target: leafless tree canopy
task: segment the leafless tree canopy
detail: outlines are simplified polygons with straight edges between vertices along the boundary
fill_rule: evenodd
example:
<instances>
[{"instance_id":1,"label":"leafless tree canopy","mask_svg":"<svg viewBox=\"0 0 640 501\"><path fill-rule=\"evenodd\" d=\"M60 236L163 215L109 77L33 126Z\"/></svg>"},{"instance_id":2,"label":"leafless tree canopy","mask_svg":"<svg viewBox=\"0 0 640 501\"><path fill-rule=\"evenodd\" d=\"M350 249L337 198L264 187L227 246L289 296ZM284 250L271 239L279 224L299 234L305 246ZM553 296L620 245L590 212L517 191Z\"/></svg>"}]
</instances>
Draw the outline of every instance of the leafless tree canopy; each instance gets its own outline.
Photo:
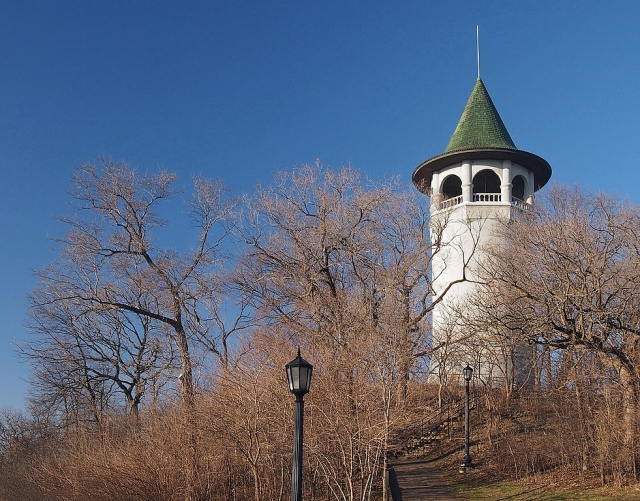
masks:
<instances>
[{"instance_id":1,"label":"leafless tree canopy","mask_svg":"<svg viewBox=\"0 0 640 501\"><path fill-rule=\"evenodd\" d=\"M505 226L501 234L504 245L493 249L485 271L486 291L476 300L485 324L507 336L539 346L539 361L546 370L537 370L538 387L560 381L573 387L581 399L585 398L585 386L602 393L620 390L622 411L615 418L620 429L624 430L625 455L629 460L626 470L637 476L638 455L635 451L637 400L640 378L640 315L640 208L611 195L595 194L565 187L555 187L548 194L547 199L539 201L537 210ZM588 411L598 420L596 409L592 406Z\"/></svg>"},{"instance_id":2,"label":"leafless tree canopy","mask_svg":"<svg viewBox=\"0 0 640 501\"><path fill-rule=\"evenodd\" d=\"M70 230L61 241L61 258L38 274L41 283L31 297L32 329L45 341L27 345L22 352L38 364L38 384L61 385L59 398L66 399L80 387L92 406L102 406L115 386L124 395L131 410L135 412L149 384L156 389L168 382L160 376L176 363L179 368L178 384L185 406L193 405L194 392L192 344L202 341L223 360L228 332L221 335L214 322L219 318L217 297L221 294L224 272L222 242L229 232L225 222L234 206L221 185L198 179L194 181L193 194L186 204L186 222L197 235L190 245L166 238L162 232L167 225L163 217L177 197L174 175L164 171L151 175L140 175L125 164L104 160L82 166L74 177L75 213L63 219Z\"/></svg>"},{"instance_id":3,"label":"leafless tree canopy","mask_svg":"<svg viewBox=\"0 0 640 501\"><path fill-rule=\"evenodd\" d=\"M217 468L248 468L254 500L284 496L288 488L284 477L287 436L279 425L293 406L281 393L286 392L282 368L298 343L317 367L314 391L322 405L309 396L308 461L314 475L313 486L336 499L368 499L380 486L391 426L406 415L410 379L420 376L429 349L427 320L431 308L430 259L435 251L429 244L428 217L423 199L394 180L373 183L348 166L337 171L315 164L279 174L273 186L259 189L239 207L220 185L196 178L181 230L169 226L176 201L182 197L173 174L162 172L144 176L121 162L97 161L81 167L74 178L75 213L63 220L69 227L59 260L39 273L40 284L31 297L31 327L36 337L20 350L34 364L34 400L39 411L62 425L72 435L94 428L104 440L113 440L113 419L124 409L138 422L143 436L146 423L156 423L155 413L170 403L170 390L179 389L186 419L175 423L182 443L176 449L185 465L183 477L173 479L186 500L209 496ZM210 440L202 431L209 430L227 459L219 464L206 459ZM198 400L195 372L207 375ZM174 235L196 235L188 247ZM79 459L80 451L70 442L70 454ZM198 364L215 361L213 369Z\"/></svg>"},{"instance_id":4,"label":"leafless tree canopy","mask_svg":"<svg viewBox=\"0 0 640 501\"><path fill-rule=\"evenodd\" d=\"M487 270L489 291L484 299L492 298L492 308L486 309L506 327L535 342L541 342L554 348L581 347L601 353L638 379L637 351L640 338L638 308L640 293L639 243L640 213L637 208L606 195L593 195L556 187L549 195L548 204L539 204L539 210L506 226L502 235L505 246L495 249Z\"/></svg>"},{"instance_id":5,"label":"leafless tree canopy","mask_svg":"<svg viewBox=\"0 0 640 501\"><path fill-rule=\"evenodd\" d=\"M350 168L333 171L316 165L302 167L280 175L273 186L259 190L246 209L241 234L249 246L246 256L241 260L237 282L251 300L261 319L286 325L299 340L329 347L337 351L357 344L365 338L379 339L380 331L385 336L402 335L407 358L426 353L426 318L430 309L429 297L431 288L428 272L432 252L428 238L428 215L422 202L395 181L376 183L361 179L360 174ZM406 366L404 377L409 374Z\"/></svg>"},{"instance_id":6,"label":"leafless tree canopy","mask_svg":"<svg viewBox=\"0 0 640 501\"><path fill-rule=\"evenodd\" d=\"M349 166L334 171L318 163L278 174L273 183L237 201L219 184L195 178L185 205L178 204L185 196L172 173L141 174L123 163L100 159L78 169L71 194L74 205L57 261L38 273L39 283L30 298L32 340L19 348L33 366L31 416L0 412L0 495L3 499L239 500L286 500L289 496L294 401L287 388L283 366L294 357L297 345L314 365L313 389L305 398L305 492L312 499L363 501L386 496L385 473L390 453L402 449L401 436L432 409L442 413L443 393L454 397L460 387L434 388L423 378L431 354L432 258L446 251L447 214L430 223L425 198L396 180L371 181ZM482 294L469 299L483 316L463 319L504 338L505 346L520 343L535 349L536 393L516 395L488 392L479 406L488 449L504 472L536 472L559 462L579 468L580 474L598 469L603 478L637 478L638 315L638 209L613 197L556 187L539 209L505 225L500 248L483 249ZM561 461L543 438L553 436ZM515 449L525 459L508 462Z\"/></svg>"}]
</instances>

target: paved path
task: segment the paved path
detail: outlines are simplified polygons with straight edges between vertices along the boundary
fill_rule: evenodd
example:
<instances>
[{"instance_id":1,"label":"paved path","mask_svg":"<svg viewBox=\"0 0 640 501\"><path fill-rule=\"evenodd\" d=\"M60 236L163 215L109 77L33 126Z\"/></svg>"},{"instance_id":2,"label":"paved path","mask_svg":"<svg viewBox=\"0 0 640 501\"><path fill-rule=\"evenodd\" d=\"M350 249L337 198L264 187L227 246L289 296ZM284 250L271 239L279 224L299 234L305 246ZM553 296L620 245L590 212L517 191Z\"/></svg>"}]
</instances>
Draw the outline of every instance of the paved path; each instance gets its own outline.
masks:
<instances>
[{"instance_id":1,"label":"paved path","mask_svg":"<svg viewBox=\"0 0 640 501\"><path fill-rule=\"evenodd\" d=\"M448 487L446 482L435 467L428 462L423 460L408 460L393 463L393 469L390 473L390 486L393 497L393 501L455 501L456 497Z\"/></svg>"}]
</instances>

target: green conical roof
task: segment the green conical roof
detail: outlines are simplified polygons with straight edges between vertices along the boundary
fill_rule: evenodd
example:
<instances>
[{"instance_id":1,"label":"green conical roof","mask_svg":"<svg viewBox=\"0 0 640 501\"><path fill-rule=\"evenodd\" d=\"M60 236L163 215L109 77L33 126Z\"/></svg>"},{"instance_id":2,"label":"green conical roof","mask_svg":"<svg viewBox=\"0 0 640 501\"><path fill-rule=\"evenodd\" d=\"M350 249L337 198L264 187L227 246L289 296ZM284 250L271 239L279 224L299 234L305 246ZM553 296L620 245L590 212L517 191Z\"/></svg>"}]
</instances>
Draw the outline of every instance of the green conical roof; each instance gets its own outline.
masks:
<instances>
[{"instance_id":1,"label":"green conical roof","mask_svg":"<svg viewBox=\"0 0 640 501\"><path fill-rule=\"evenodd\" d=\"M517 149L509 134L481 79L478 78L457 126L444 153L463 150L486 148Z\"/></svg>"}]
</instances>

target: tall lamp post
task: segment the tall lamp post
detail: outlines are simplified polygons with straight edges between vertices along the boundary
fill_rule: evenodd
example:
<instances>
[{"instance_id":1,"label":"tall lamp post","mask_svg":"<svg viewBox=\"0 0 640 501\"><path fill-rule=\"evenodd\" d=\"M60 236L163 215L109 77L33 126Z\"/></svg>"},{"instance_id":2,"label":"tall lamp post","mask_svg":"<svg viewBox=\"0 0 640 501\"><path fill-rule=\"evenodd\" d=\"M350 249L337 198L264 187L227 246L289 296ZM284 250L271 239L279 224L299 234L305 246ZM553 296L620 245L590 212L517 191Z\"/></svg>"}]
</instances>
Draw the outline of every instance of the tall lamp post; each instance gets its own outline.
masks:
<instances>
[{"instance_id":1,"label":"tall lamp post","mask_svg":"<svg viewBox=\"0 0 640 501\"><path fill-rule=\"evenodd\" d=\"M302 501L302 458L303 436L303 419L304 407L303 396L309 392L313 368L314 367L300 356L300 348L298 347L297 357L286 365L286 370L290 391L296 396L295 422L292 479L291 501Z\"/></svg>"},{"instance_id":2,"label":"tall lamp post","mask_svg":"<svg viewBox=\"0 0 640 501\"><path fill-rule=\"evenodd\" d=\"M472 468L472 460L469 452L470 408L470 398L469 385L473 372L473 368L468 365L463 369L463 374L465 381L465 453L460 467L460 471L463 472L468 468Z\"/></svg>"}]
</instances>

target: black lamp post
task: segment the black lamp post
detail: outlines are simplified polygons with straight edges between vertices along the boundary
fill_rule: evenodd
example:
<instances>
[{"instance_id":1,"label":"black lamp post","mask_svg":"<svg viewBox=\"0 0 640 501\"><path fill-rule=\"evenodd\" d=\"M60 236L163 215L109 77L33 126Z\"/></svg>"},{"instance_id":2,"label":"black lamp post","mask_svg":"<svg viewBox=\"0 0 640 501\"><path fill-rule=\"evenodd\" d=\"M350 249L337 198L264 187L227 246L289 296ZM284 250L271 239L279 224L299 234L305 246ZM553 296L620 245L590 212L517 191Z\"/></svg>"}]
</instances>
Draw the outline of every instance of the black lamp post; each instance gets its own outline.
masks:
<instances>
[{"instance_id":1,"label":"black lamp post","mask_svg":"<svg viewBox=\"0 0 640 501\"><path fill-rule=\"evenodd\" d=\"M312 376L313 366L302 358L298 347L297 357L286 365L287 376L290 390L296 397L295 422L293 457L292 480L291 501L302 501L302 458L303 436L303 417L304 407L303 396L309 391Z\"/></svg>"},{"instance_id":2,"label":"black lamp post","mask_svg":"<svg viewBox=\"0 0 640 501\"><path fill-rule=\"evenodd\" d=\"M470 420L469 397L469 384L472 377L473 368L468 365L463 370L463 374L465 381L465 453L460 467L460 471L463 472L468 468L472 467L472 460L469 451L469 440Z\"/></svg>"}]
</instances>

